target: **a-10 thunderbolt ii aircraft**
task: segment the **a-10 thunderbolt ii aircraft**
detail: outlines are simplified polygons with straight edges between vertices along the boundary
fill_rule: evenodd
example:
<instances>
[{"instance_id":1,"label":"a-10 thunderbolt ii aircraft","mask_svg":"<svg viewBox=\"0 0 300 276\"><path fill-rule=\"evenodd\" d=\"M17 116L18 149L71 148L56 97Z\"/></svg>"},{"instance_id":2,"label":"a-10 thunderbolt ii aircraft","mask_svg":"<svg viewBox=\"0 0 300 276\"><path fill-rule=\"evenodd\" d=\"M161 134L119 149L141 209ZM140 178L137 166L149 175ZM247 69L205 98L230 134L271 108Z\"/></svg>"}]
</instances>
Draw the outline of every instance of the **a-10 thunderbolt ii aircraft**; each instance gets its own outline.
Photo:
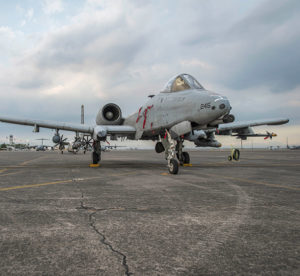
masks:
<instances>
[{"instance_id":1,"label":"a-10 thunderbolt ii aircraft","mask_svg":"<svg viewBox=\"0 0 300 276\"><path fill-rule=\"evenodd\" d=\"M206 90L195 78L188 74L181 74L172 78L161 92L156 95L150 95L148 100L144 105L137 109L137 112L127 118L123 118L121 110L118 105L111 103L104 105L99 111L96 118L96 125L94 126L57 122L23 119L0 116L0 121L8 123L34 126L34 132L38 132L40 127L54 129L57 131L53 137L53 143L60 144L63 140L59 133L60 130L72 131L90 136L92 140L92 160L94 164L98 164L101 159L101 142L105 142L109 135L113 141L119 137L127 137L127 139L140 140L151 140L156 141L155 149L157 153L165 152L165 156L168 163L168 169L171 174L177 174L179 165L190 162L189 154L183 150L183 142L186 140L194 142L196 146L205 147L220 147L221 145L215 138L215 134L236 136L242 139L249 137L262 136L271 138L275 134L255 134L251 127L262 125L276 125L288 123L289 119L275 119L233 123L234 119L234 115L230 114L231 108L230 102L225 96Z\"/></svg>"}]
</instances>

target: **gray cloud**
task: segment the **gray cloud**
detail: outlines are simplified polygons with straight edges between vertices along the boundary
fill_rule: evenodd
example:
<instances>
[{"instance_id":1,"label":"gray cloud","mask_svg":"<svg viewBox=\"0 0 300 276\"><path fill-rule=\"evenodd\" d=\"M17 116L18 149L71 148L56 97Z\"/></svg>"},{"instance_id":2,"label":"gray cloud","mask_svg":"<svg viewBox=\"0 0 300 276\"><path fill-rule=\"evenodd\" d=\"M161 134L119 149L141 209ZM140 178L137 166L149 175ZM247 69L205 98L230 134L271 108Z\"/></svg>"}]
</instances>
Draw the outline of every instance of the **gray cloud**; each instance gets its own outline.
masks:
<instances>
[{"instance_id":1,"label":"gray cloud","mask_svg":"<svg viewBox=\"0 0 300 276\"><path fill-rule=\"evenodd\" d=\"M232 0L224 2L204 0L183 2L163 1L141 3L141 1L111 1L85 5L79 14L73 15L64 25L44 33L38 43L11 63L11 68L0 66L0 83L2 91L6 91L0 104L1 114L44 119L75 122L79 121L80 104L85 104L87 121L92 122L100 106L108 101L115 102L121 106L125 116L135 111L147 100L147 95L158 93L169 78L178 73L185 72L192 74L206 87L229 96L235 112L239 119L265 118L287 116L295 118L295 123L300 123L299 107L284 97L292 98L299 94L300 54L298 50L300 46L300 20L297 16L300 4L296 1L258 1L253 4Z\"/></svg>"},{"instance_id":2,"label":"gray cloud","mask_svg":"<svg viewBox=\"0 0 300 276\"><path fill-rule=\"evenodd\" d=\"M288 1L267 1L246 18L235 24L223 38L223 43L227 38L224 55L230 55L224 64L227 72L223 80L224 84L235 89L263 86L269 87L274 92L286 92L300 85L300 80L298 76L300 75L300 54L298 50L300 47L300 20L299 16L300 2L295 0Z\"/></svg>"},{"instance_id":3,"label":"gray cloud","mask_svg":"<svg viewBox=\"0 0 300 276\"><path fill-rule=\"evenodd\" d=\"M300 73L300 53L298 49L300 49L300 38L286 45L273 46L269 48L267 47L258 51L245 53L247 56L247 60L243 59L237 66L233 72L233 76L224 81L231 87L237 89L246 88L264 85L265 86L270 87L273 92L279 92L284 93L300 85L300 81L299 77Z\"/></svg>"},{"instance_id":4,"label":"gray cloud","mask_svg":"<svg viewBox=\"0 0 300 276\"><path fill-rule=\"evenodd\" d=\"M233 89L243 89L264 86L273 91L284 93L297 87L300 83L299 75L300 73L300 54L298 50L300 47L300 19L299 15L300 7L300 2L296 0L278 1L269 0L260 3L258 6L245 16L240 18L236 18L236 13L231 10L231 15L226 9L220 14L219 19L211 18L204 26L201 20L196 21L199 28L193 28L189 35L183 37L182 46L185 49L190 49L191 56L197 57L213 65L215 69L208 78L215 78L213 81Z\"/></svg>"}]
</instances>

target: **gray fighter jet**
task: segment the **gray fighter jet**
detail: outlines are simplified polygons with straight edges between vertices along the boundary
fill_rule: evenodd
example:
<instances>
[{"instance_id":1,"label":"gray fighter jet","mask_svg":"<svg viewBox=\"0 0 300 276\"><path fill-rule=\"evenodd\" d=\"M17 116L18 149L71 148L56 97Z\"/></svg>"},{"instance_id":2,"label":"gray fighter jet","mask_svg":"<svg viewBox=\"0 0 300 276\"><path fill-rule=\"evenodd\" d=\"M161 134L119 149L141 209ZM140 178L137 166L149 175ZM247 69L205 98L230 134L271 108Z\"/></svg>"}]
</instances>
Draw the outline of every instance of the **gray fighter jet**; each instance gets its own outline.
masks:
<instances>
[{"instance_id":1,"label":"gray fighter jet","mask_svg":"<svg viewBox=\"0 0 300 276\"><path fill-rule=\"evenodd\" d=\"M111 103L104 105L99 111L96 118L96 125L92 126L59 122L55 122L36 120L30 120L0 116L0 121L8 123L34 126L34 132L38 132L40 127L53 129L57 130L52 140L56 143L63 143L63 140L59 133L60 130L73 131L77 133L83 133L90 136L92 140L92 163L97 164L101 159L101 142L106 141L107 136L111 136L111 141L120 137L127 137L127 139L140 140L150 140L157 141L155 148L157 153L165 152L165 156L168 163L169 172L177 175L179 166L190 162L189 154L183 151L183 141L188 140L194 142L196 146L205 147L220 147L221 145L215 138L215 134L220 135L229 135L244 139L248 137L262 136L266 137L271 135L267 134L256 135L251 127L262 125L276 125L288 123L289 119L275 119L245 122L233 123L235 119L234 115L230 114L231 108L230 102L225 96L206 90L195 78L188 74L181 74L172 78L161 92L156 95L150 95L148 101L142 106L138 108L136 113L123 119L121 110L118 105Z\"/></svg>"}]
</instances>

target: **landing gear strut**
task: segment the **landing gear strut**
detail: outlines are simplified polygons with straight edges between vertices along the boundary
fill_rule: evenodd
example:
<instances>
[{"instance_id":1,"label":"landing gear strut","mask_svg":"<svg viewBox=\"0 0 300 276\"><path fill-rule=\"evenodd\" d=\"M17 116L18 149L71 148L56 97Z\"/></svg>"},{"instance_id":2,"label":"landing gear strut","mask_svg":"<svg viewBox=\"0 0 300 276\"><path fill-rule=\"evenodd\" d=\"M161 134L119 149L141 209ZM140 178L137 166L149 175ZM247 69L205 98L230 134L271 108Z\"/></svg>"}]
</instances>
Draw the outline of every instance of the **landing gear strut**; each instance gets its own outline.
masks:
<instances>
[{"instance_id":1,"label":"landing gear strut","mask_svg":"<svg viewBox=\"0 0 300 276\"><path fill-rule=\"evenodd\" d=\"M170 173L172 174L176 174L178 173L179 165L183 166L185 164L189 164L190 162L190 157L188 153L183 151L184 146L183 145L184 140L181 137L176 140L172 139L170 133L166 130L164 138L160 137L161 142L157 142L155 149L158 154L164 150L165 152L165 158L168 162L168 168ZM176 159L177 156L178 162Z\"/></svg>"},{"instance_id":2,"label":"landing gear strut","mask_svg":"<svg viewBox=\"0 0 300 276\"><path fill-rule=\"evenodd\" d=\"M176 151L177 151L176 155L179 161L181 166L185 164L189 164L190 162L190 158L188 153L187 152L183 152L183 139L181 139L177 142Z\"/></svg>"},{"instance_id":3,"label":"landing gear strut","mask_svg":"<svg viewBox=\"0 0 300 276\"><path fill-rule=\"evenodd\" d=\"M174 158L176 158L176 141L170 137L172 136L170 134L167 130L166 132L166 137L163 139L161 139L162 141L163 146L165 150L165 157L168 162L168 169L171 174L177 174L178 172L179 166L178 161Z\"/></svg>"},{"instance_id":4,"label":"landing gear strut","mask_svg":"<svg viewBox=\"0 0 300 276\"><path fill-rule=\"evenodd\" d=\"M101 159L101 145L100 141L96 140L95 139L93 143L92 160L93 164L98 164Z\"/></svg>"}]
</instances>

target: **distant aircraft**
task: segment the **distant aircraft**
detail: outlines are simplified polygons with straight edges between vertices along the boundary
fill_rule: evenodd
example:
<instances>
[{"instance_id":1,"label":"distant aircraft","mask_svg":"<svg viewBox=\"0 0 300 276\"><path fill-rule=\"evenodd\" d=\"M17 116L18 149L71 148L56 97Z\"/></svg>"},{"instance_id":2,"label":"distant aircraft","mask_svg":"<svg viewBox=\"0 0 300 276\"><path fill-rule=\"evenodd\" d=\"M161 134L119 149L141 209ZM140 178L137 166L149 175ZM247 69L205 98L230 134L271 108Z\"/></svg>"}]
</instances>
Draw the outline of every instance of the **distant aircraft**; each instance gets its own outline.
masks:
<instances>
[{"instance_id":1,"label":"distant aircraft","mask_svg":"<svg viewBox=\"0 0 300 276\"><path fill-rule=\"evenodd\" d=\"M167 159L169 172L172 174L178 174L179 165L190 162L189 154L183 150L183 142L186 140L194 142L196 146L205 147L221 147L221 145L215 138L215 134L220 135L225 135L236 136L242 139L259 135L265 137L270 136L267 134L255 134L252 127L263 125L278 125L287 123L290 119L253 120L255 121L232 123L235 119L234 115L230 114L231 106L228 99L224 96L207 90L193 77L187 74L181 74L174 77L168 82L163 90L158 95L149 95L149 100L132 115L123 119L121 110L118 105L111 103L104 105L99 111L96 118L96 126L36 120L30 120L19 118L13 118L4 116L0 116L0 121L8 123L34 126L34 132L38 132L40 127L55 129L56 131L52 141L60 145L64 142L63 137L59 135L59 130L73 131L77 133L84 133L91 136L92 140L92 162L95 164L99 163L101 156L101 142L105 142L110 135L112 140L120 137L126 137L133 140L151 140L156 141L155 149L157 153L165 152L165 158Z\"/></svg>"},{"instance_id":2,"label":"distant aircraft","mask_svg":"<svg viewBox=\"0 0 300 276\"><path fill-rule=\"evenodd\" d=\"M300 150L300 146L289 146L288 149L293 150Z\"/></svg>"},{"instance_id":3,"label":"distant aircraft","mask_svg":"<svg viewBox=\"0 0 300 276\"><path fill-rule=\"evenodd\" d=\"M81 150L83 150L84 155L88 149L89 150L92 149L92 142L90 141L94 140L89 136L91 135L84 135L84 134L80 136L79 135L75 136L74 140L70 142L65 141L66 139L63 140L66 142L64 142L67 147L68 152L71 152L75 154ZM62 152L63 154L63 151Z\"/></svg>"},{"instance_id":4,"label":"distant aircraft","mask_svg":"<svg viewBox=\"0 0 300 276\"><path fill-rule=\"evenodd\" d=\"M49 148L53 148L50 146L44 145L44 141L46 140L50 140L49 139L43 138L39 138L35 140L39 140L43 141L41 143L41 145L35 146L33 147L37 150L35 151L45 151Z\"/></svg>"},{"instance_id":5,"label":"distant aircraft","mask_svg":"<svg viewBox=\"0 0 300 276\"><path fill-rule=\"evenodd\" d=\"M47 147L43 145L40 145L36 147L36 151L45 151Z\"/></svg>"},{"instance_id":6,"label":"distant aircraft","mask_svg":"<svg viewBox=\"0 0 300 276\"><path fill-rule=\"evenodd\" d=\"M7 151L15 151L16 150L14 146L10 145L7 145Z\"/></svg>"}]
</instances>

